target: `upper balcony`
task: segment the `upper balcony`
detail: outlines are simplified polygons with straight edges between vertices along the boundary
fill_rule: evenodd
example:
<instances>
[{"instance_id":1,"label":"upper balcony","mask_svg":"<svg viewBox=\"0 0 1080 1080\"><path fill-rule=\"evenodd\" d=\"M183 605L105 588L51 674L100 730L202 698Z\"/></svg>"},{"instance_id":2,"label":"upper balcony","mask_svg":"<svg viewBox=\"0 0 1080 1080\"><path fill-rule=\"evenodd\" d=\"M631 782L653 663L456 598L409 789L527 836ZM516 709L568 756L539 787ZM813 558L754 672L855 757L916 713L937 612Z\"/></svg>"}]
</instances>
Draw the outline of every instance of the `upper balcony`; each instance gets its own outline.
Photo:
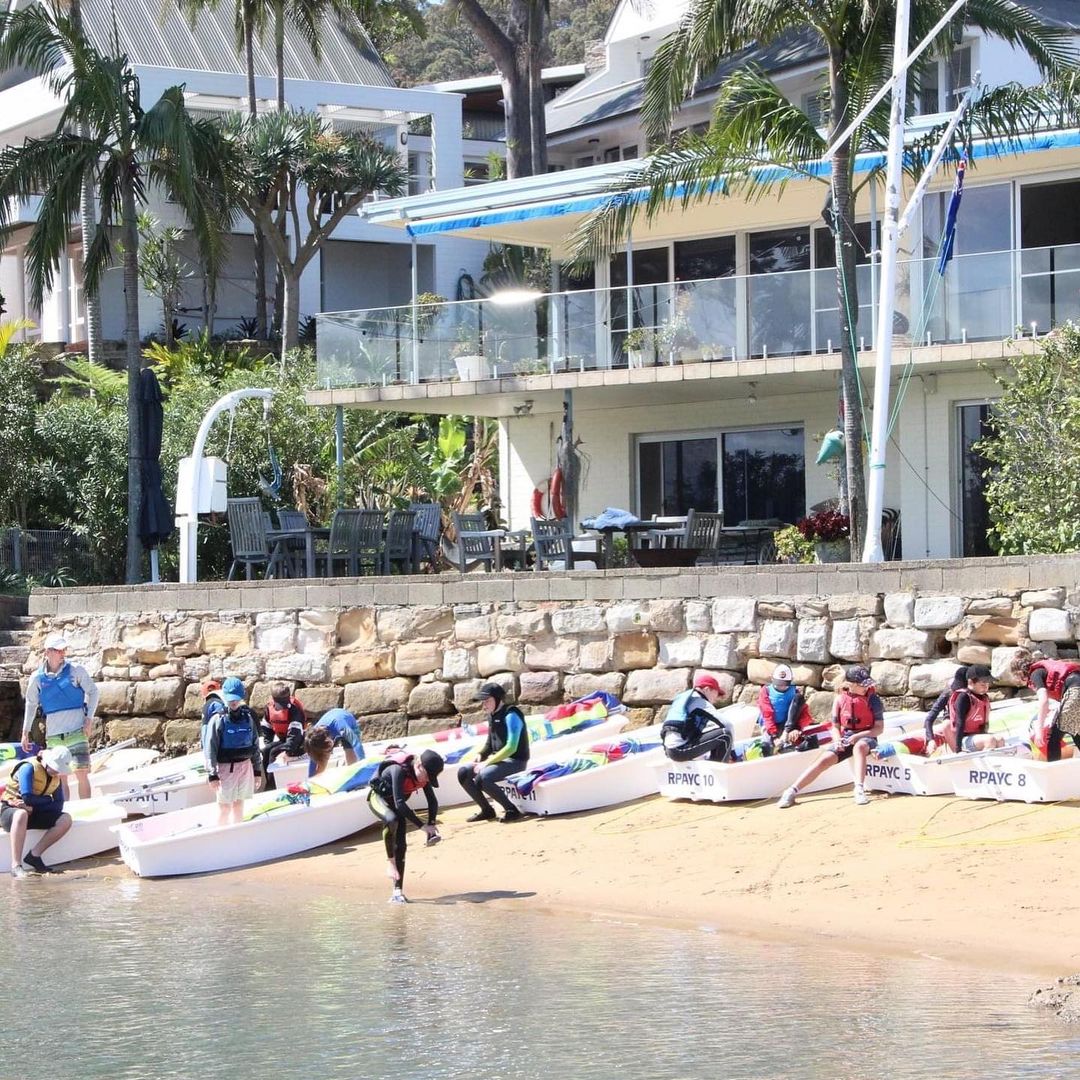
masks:
<instances>
[{"instance_id":1,"label":"upper balcony","mask_svg":"<svg viewBox=\"0 0 1080 1080\"><path fill-rule=\"evenodd\" d=\"M447 411L448 397L491 397L519 391L686 381L700 389L700 378L794 376L793 391L834 386L842 333L835 268L546 293L510 293L476 301L424 304L320 315L318 322L318 388L310 397L319 404L406 403L398 407ZM1001 354L1002 342L1019 334L1033 336L1080 317L1080 244L958 256L939 274L936 259L900 263L893 347L918 350L923 361L941 362L941 346L968 346L949 355L973 368L984 358ZM872 364L878 269L865 263L856 270L859 304L856 343L864 364ZM475 411L506 412L494 402Z\"/></svg>"}]
</instances>

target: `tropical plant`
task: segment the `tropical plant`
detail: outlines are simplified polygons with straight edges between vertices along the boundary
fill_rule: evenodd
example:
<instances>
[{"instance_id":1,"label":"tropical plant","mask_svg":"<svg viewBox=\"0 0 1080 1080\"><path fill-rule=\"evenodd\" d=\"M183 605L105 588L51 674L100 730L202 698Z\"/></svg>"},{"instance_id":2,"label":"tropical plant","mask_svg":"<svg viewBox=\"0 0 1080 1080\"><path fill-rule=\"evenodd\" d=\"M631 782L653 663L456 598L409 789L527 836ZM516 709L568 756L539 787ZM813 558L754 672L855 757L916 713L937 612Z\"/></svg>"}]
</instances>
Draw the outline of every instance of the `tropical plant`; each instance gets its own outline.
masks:
<instances>
[{"instance_id":1,"label":"tropical plant","mask_svg":"<svg viewBox=\"0 0 1080 1080\"><path fill-rule=\"evenodd\" d=\"M111 233L117 226L123 246L126 352L128 379L128 497L127 580L132 583L141 579L142 548L137 531L142 494L137 388L141 366L138 301L138 205L145 202L150 186L161 186L185 211L194 231L211 279L221 259L227 216L210 183L218 175L217 130L209 120L192 120L185 107L183 86L169 87L149 110L142 106L138 78L123 55L103 56L86 40L60 0L6 12L0 18L0 64L21 66L44 77L50 89L64 103L54 133L0 151L0 237L11 230L11 206L42 191L39 214L27 246L27 269L32 303L40 306L67 251L69 232L80 209L82 188L89 178L100 195L100 219L82 267L86 292L98 292L102 274L112 259Z\"/></svg>"},{"instance_id":2,"label":"tropical plant","mask_svg":"<svg viewBox=\"0 0 1080 1080\"><path fill-rule=\"evenodd\" d=\"M164 344L170 348L178 337L176 316L183 296L184 282L193 276L194 270L180 249L185 230L175 226L163 227L153 214L145 210L138 213L137 224L139 239L138 261L139 277L143 288L161 301L163 309ZM122 244L117 247L122 252Z\"/></svg>"},{"instance_id":3,"label":"tropical plant","mask_svg":"<svg viewBox=\"0 0 1080 1080\"><path fill-rule=\"evenodd\" d=\"M1017 353L1004 370L993 372L1002 394L990 407L989 434L973 448L986 460L984 492L991 523L990 542L1000 554L1044 554L1080 551L1080 326L1070 323L1039 340L1039 347L1031 354Z\"/></svg>"},{"instance_id":4,"label":"tropical plant","mask_svg":"<svg viewBox=\"0 0 1080 1080\"><path fill-rule=\"evenodd\" d=\"M814 541L805 537L796 525L789 525L775 532L773 540L778 561L786 563L803 564L813 563L815 558Z\"/></svg>"},{"instance_id":5,"label":"tropical plant","mask_svg":"<svg viewBox=\"0 0 1080 1080\"><path fill-rule=\"evenodd\" d=\"M814 543L835 541L851 538L851 525L849 516L836 509L824 509L803 517L796 523L795 528L807 541Z\"/></svg>"},{"instance_id":6,"label":"tropical plant","mask_svg":"<svg viewBox=\"0 0 1080 1080\"><path fill-rule=\"evenodd\" d=\"M408 172L393 149L363 133L334 131L318 114L291 111L252 118L233 115L222 121L221 159L216 166L229 184L229 200L250 218L275 256L284 284L282 335L282 357L299 343L299 283L302 273L342 221L375 191L397 196L406 190Z\"/></svg>"},{"instance_id":7,"label":"tropical plant","mask_svg":"<svg viewBox=\"0 0 1080 1080\"><path fill-rule=\"evenodd\" d=\"M762 198L787 181L769 166L780 164L799 178L822 179L819 160L890 75L895 5L891 0L873 4L848 0L753 0L691 0L677 30L657 50L646 80L642 119L651 146L662 147L615 187L602 207L578 231L579 260L604 258L628 232L641 204L625 194L646 187L645 213L651 220L676 198L683 206L716 197L722 191ZM963 134L1006 140L1047 122L1059 123L1076 112L1076 84L1067 75L1072 59L1071 31L1044 26L1036 13L1008 0L969 0L953 24L969 25L1026 52L1045 75L1062 81L1053 88L1007 86L985 93L971 108ZM859 189L878 180L878 168L860 169L856 185L855 157L862 150L881 150L887 143L888 110L879 105L851 135L833 148L827 215L837 254L837 292L843 327L841 338L847 493L854 522L853 541L860 546L865 524L863 429L856 363L857 284L854 212ZM818 130L812 117L790 101L764 71L752 63L742 63L720 86L709 131L669 146L670 123L701 77L742 50L765 47L792 33L808 35L821 44L827 58L827 133ZM949 0L911 0L911 41L921 42L947 10ZM927 160L926 150L942 133L935 129L908 156L908 167L916 173ZM933 46L937 56L951 49L954 25L946 25ZM911 80L917 85L924 73L915 69Z\"/></svg>"},{"instance_id":8,"label":"tropical plant","mask_svg":"<svg viewBox=\"0 0 1080 1080\"><path fill-rule=\"evenodd\" d=\"M73 356L65 358L64 363L65 373L49 380L60 388L61 393L76 396L87 396L98 399L102 403L110 406L124 403L127 395L127 379L125 373L114 370L80 357Z\"/></svg>"},{"instance_id":9,"label":"tropical plant","mask_svg":"<svg viewBox=\"0 0 1080 1080\"><path fill-rule=\"evenodd\" d=\"M17 524L25 528L29 522L36 478L33 464L37 449L35 426L38 403L38 387L41 376L41 366L34 349L25 345L12 345L5 343L3 350L4 377L0 381L0 474L5 478L0 488L0 524ZM0 325L0 334L10 339L16 323L9 322Z\"/></svg>"},{"instance_id":10,"label":"tropical plant","mask_svg":"<svg viewBox=\"0 0 1080 1080\"><path fill-rule=\"evenodd\" d=\"M656 330L651 327L640 326L632 329L625 335L624 346L627 351L640 352L653 352L658 344Z\"/></svg>"}]
</instances>

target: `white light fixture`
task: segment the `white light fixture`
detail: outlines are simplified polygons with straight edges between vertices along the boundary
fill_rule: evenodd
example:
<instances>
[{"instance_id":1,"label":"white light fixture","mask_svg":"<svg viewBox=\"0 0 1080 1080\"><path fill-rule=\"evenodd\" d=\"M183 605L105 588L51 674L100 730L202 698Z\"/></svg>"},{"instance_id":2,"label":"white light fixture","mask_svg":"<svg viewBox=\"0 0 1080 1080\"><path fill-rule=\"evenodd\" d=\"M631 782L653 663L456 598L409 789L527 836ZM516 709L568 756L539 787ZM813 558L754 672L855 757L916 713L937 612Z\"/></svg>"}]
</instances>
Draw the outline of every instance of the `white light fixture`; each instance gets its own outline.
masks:
<instances>
[{"instance_id":1,"label":"white light fixture","mask_svg":"<svg viewBox=\"0 0 1080 1080\"><path fill-rule=\"evenodd\" d=\"M488 298L491 303L497 306L514 306L533 302L539 299L543 295L539 290L525 287L500 290Z\"/></svg>"},{"instance_id":2,"label":"white light fixture","mask_svg":"<svg viewBox=\"0 0 1080 1080\"><path fill-rule=\"evenodd\" d=\"M748 404L752 406L757 404L756 386L756 382L751 381L748 384L749 391L747 400Z\"/></svg>"}]
</instances>

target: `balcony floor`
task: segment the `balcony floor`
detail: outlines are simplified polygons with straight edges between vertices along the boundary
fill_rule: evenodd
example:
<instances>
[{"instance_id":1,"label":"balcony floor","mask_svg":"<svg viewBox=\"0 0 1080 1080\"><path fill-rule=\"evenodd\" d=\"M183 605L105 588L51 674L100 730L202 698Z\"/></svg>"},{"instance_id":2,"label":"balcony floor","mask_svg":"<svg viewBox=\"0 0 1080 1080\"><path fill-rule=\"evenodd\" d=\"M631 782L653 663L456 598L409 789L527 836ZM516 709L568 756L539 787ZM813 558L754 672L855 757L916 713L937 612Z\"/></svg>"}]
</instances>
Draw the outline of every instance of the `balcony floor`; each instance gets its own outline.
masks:
<instances>
[{"instance_id":1,"label":"balcony floor","mask_svg":"<svg viewBox=\"0 0 1080 1080\"><path fill-rule=\"evenodd\" d=\"M625 368L526 376L510 376L479 381L440 381L427 383L309 390L306 395L307 404L442 414L459 413L497 417L511 417L524 396L533 401L534 412L552 412L560 408L564 390L575 390L575 401L584 409L647 404L675 404L702 400L702 382L716 382L708 394L720 397L733 380L754 381L759 396L789 395L835 389L840 368L840 353L827 353L737 361L701 362L629 369ZM920 374L969 372L1034 349L1030 338L1016 341L997 340L959 345L905 346L894 344L892 382L896 382L910 357ZM859 366L868 385L872 385L876 353L869 350L860 353ZM745 385L737 393L745 397Z\"/></svg>"}]
</instances>

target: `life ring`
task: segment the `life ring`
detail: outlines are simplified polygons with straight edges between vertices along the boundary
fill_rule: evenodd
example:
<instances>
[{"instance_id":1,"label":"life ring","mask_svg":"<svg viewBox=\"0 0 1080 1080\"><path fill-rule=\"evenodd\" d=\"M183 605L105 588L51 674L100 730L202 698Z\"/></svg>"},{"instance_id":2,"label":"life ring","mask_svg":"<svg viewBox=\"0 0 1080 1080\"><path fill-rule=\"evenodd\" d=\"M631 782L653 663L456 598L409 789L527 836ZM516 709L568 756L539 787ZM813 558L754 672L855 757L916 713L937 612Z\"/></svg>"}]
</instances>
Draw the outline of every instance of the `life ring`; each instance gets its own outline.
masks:
<instances>
[{"instance_id":1,"label":"life ring","mask_svg":"<svg viewBox=\"0 0 1080 1080\"><path fill-rule=\"evenodd\" d=\"M531 517L538 519L544 519L546 516L544 508L544 502L546 497L546 493L544 489L540 487L536 487L532 495L531 502Z\"/></svg>"},{"instance_id":2,"label":"life ring","mask_svg":"<svg viewBox=\"0 0 1080 1080\"><path fill-rule=\"evenodd\" d=\"M549 501L553 518L561 520L566 518L566 509L564 497L564 478L561 468L556 468L551 477L549 487Z\"/></svg>"}]
</instances>

